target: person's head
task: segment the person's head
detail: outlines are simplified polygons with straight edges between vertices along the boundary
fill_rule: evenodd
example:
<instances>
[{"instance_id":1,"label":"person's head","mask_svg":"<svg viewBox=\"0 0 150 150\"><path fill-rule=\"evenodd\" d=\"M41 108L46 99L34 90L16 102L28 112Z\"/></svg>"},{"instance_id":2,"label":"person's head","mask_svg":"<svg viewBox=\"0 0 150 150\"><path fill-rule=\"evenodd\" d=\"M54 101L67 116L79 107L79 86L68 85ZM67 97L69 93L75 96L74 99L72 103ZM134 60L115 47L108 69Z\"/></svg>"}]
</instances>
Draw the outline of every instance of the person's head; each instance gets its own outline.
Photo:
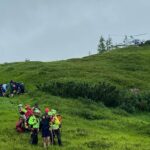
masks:
<instances>
[{"instance_id":1,"label":"person's head","mask_svg":"<svg viewBox=\"0 0 150 150\"><path fill-rule=\"evenodd\" d=\"M22 108L23 106L24 105L20 104L19 103L18 108Z\"/></svg>"},{"instance_id":2,"label":"person's head","mask_svg":"<svg viewBox=\"0 0 150 150\"><path fill-rule=\"evenodd\" d=\"M41 116L40 115L40 110L39 109L35 109L34 111L34 115L37 117Z\"/></svg>"},{"instance_id":3,"label":"person's head","mask_svg":"<svg viewBox=\"0 0 150 150\"><path fill-rule=\"evenodd\" d=\"M45 108L45 113L49 114L47 113L50 111L49 108Z\"/></svg>"},{"instance_id":4,"label":"person's head","mask_svg":"<svg viewBox=\"0 0 150 150\"><path fill-rule=\"evenodd\" d=\"M53 117L53 115L51 111L48 112L48 117L51 117L49 118Z\"/></svg>"},{"instance_id":5,"label":"person's head","mask_svg":"<svg viewBox=\"0 0 150 150\"><path fill-rule=\"evenodd\" d=\"M39 107L38 103L35 103L34 107L37 108Z\"/></svg>"},{"instance_id":6,"label":"person's head","mask_svg":"<svg viewBox=\"0 0 150 150\"><path fill-rule=\"evenodd\" d=\"M26 104L25 107L25 109L30 109L30 105Z\"/></svg>"},{"instance_id":7,"label":"person's head","mask_svg":"<svg viewBox=\"0 0 150 150\"><path fill-rule=\"evenodd\" d=\"M51 110L52 116L55 116L57 113L57 111L53 109Z\"/></svg>"},{"instance_id":8,"label":"person's head","mask_svg":"<svg viewBox=\"0 0 150 150\"><path fill-rule=\"evenodd\" d=\"M15 82L12 80L11 79L10 84L13 84Z\"/></svg>"}]
</instances>

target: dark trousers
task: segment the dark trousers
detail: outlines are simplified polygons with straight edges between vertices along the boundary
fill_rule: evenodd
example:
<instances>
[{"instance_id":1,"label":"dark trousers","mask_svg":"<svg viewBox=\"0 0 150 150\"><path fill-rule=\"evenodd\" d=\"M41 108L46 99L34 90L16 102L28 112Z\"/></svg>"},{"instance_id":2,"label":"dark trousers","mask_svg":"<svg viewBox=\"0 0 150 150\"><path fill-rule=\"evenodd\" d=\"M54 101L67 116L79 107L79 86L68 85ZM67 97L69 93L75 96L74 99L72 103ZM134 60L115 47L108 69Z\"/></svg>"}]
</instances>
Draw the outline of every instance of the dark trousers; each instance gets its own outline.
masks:
<instances>
[{"instance_id":1,"label":"dark trousers","mask_svg":"<svg viewBox=\"0 0 150 150\"><path fill-rule=\"evenodd\" d=\"M56 129L58 130L52 130L53 138L53 144L55 144L55 137L57 137L58 143L60 147L62 144L61 138L61 134L60 129Z\"/></svg>"},{"instance_id":2,"label":"dark trousers","mask_svg":"<svg viewBox=\"0 0 150 150\"><path fill-rule=\"evenodd\" d=\"M36 145L38 144L38 130L37 129L33 129L32 133L31 134L31 144Z\"/></svg>"}]
</instances>

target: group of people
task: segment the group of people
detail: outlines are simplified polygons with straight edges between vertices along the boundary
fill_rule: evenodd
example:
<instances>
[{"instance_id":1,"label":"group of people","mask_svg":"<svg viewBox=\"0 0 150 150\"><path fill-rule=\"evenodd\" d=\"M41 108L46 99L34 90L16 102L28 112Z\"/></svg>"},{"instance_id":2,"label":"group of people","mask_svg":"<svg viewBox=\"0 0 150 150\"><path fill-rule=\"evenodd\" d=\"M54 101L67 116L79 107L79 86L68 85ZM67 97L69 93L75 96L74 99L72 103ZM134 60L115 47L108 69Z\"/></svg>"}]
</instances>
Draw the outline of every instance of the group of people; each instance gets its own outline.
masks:
<instances>
[{"instance_id":1,"label":"group of people","mask_svg":"<svg viewBox=\"0 0 150 150\"><path fill-rule=\"evenodd\" d=\"M19 116L19 120L16 124L16 130L19 132L31 132L31 144L36 145L38 144L38 134L41 130L43 140L43 144L44 148L48 148L51 145L55 145L55 139L57 136L58 145L61 146L62 146L61 135L61 127L62 119L61 115L57 114L57 111L53 109L47 108L45 108L45 112L42 114L41 110L38 105L39 104L35 104L32 108L28 105L25 105L25 107L21 104L18 105Z\"/></svg>"},{"instance_id":2,"label":"group of people","mask_svg":"<svg viewBox=\"0 0 150 150\"><path fill-rule=\"evenodd\" d=\"M15 93L16 94L20 94L25 92L25 88L23 83L14 82L12 79L9 83L1 84L0 85L0 97L5 97L5 96L9 97L13 97Z\"/></svg>"}]
</instances>

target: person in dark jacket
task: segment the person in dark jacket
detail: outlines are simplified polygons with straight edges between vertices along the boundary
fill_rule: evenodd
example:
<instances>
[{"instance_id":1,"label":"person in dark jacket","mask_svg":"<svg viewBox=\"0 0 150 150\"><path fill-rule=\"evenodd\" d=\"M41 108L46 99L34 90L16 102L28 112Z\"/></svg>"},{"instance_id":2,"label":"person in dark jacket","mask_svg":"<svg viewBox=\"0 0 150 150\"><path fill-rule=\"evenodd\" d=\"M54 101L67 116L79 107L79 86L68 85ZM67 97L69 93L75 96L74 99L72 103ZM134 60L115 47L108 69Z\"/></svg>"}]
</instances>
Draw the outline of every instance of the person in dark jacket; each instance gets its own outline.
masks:
<instances>
[{"instance_id":1,"label":"person in dark jacket","mask_svg":"<svg viewBox=\"0 0 150 150\"><path fill-rule=\"evenodd\" d=\"M45 109L45 113L42 117L41 124L41 129L42 133L43 141L44 148L48 148L50 144L50 138L51 134L49 129L50 127L50 123L49 125L50 121L50 117L48 115L48 109Z\"/></svg>"},{"instance_id":2,"label":"person in dark jacket","mask_svg":"<svg viewBox=\"0 0 150 150\"><path fill-rule=\"evenodd\" d=\"M3 96L2 85L1 83L0 86L0 97Z\"/></svg>"},{"instance_id":3,"label":"person in dark jacket","mask_svg":"<svg viewBox=\"0 0 150 150\"><path fill-rule=\"evenodd\" d=\"M23 83L15 83L16 88L17 90L17 94L20 94L25 93L25 87Z\"/></svg>"}]
</instances>

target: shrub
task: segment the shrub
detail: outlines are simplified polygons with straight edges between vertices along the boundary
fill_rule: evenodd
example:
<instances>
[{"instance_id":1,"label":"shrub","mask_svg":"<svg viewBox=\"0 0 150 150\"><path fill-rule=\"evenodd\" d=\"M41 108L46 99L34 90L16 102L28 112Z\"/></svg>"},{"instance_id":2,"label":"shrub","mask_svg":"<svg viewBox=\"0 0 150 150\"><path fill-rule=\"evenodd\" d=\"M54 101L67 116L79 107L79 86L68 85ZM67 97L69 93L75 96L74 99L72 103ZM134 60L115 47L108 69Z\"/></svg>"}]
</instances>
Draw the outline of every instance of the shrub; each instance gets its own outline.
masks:
<instances>
[{"instance_id":1,"label":"shrub","mask_svg":"<svg viewBox=\"0 0 150 150\"><path fill-rule=\"evenodd\" d=\"M138 111L150 111L150 92L139 92L141 91L136 89L127 91L119 90L114 86L108 83L102 82L100 82L96 84L82 83L72 81L64 82L53 81L46 83L37 85L37 88L42 91L47 92L52 94L52 95L65 97L76 98L84 99L88 102L91 101L89 102L95 101L93 102L103 103L105 106L110 107L118 107L118 106L128 112L131 113ZM91 119L97 118L97 116L86 113L85 112L82 116L87 119Z\"/></svg>"},{"instance_id":2,"label":"shrub","mask_svg":"<svg viewBox=\"0 0 150 150\"><path fill-rule=\"evenodd\" d=\"M121 104L120 107L121 108L125 110L130 113L132 113L136 111L150 111L150 92L136 93L126 92L126 94L122 97L123 99Z\"/></svg>"},{"instance_id":3,"label":"shrub","mask_svg":"<svg viewBox=\"0 0 150 150\"><path fill-rule=\"evenodd\" d=\"M143 45L150 45L150 40L146 40L148 41L145 41Z\"/></svg>"},{"instance_id":4,"label":"shrub","mask_svg":"<svg viewBox=\"0 0 150 150\"><path fill-rule=\"evenodd\" d=\"M52 82L42 84L37 86L38 89L44 91L44 92L48 92L54 95L58 96L74 98L80 98L89 99L93 100L97 102L103 102L106 106L113 107L119 106L120 102L119 99L119 91L116 87L104 82L100 82L96 84L92 85L88 83L79 83L72 81L67 82L63 82L51 81Z\"/></svg>"}]
</instances>

